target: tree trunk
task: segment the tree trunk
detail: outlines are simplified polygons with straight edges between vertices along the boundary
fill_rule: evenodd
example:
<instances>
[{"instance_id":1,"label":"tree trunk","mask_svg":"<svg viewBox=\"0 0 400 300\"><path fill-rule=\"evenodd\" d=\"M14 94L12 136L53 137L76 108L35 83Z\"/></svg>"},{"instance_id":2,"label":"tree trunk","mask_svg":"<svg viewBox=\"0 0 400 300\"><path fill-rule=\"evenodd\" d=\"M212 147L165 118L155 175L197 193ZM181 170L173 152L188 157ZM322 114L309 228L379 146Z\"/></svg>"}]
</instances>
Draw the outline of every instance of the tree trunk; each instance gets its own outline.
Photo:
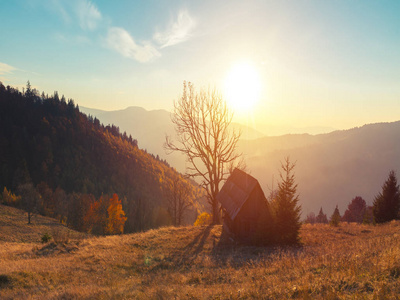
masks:
<instances>
[{"instance_id":1,"label":"tree trunk","mask_svg":"<svg viewBox=\"0 0 400 300\"><path fill-rule=\"evenodd\" d=\"M212 203L213 213L212 211L213 217L212 225L213 223L213 225L220 224L220 219L219 212L218 203L216 199L212 199L215 200Z\"/></svg>"}]
</instances>

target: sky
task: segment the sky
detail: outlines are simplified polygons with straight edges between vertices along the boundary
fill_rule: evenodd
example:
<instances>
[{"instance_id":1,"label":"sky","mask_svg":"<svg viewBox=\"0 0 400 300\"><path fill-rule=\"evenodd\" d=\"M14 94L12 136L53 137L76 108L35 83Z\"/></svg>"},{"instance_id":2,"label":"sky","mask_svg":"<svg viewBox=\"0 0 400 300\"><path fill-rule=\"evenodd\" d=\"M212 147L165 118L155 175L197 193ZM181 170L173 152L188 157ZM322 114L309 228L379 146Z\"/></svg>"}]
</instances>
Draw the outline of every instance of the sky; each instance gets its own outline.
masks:
<instances>
[{"instance_id":1,"label":"sky","mask_svg":"<svg viewBox=\"0 0 400 300\"><path fill-rule=\"evenodd\" d=\"M215 88L226 95L226 81L237 64L245 63L254 70L260 88L257 101L248 110L233 109L236 120L265 132L273 127L290 128L325 127L344 129L371 123L400 120L400 1L339 0L333 1L308 0L278 1L149 1L30 0L0 1L0 82L22 89L28 80L39 91L51 94L55 91L81 106L106 110L117 110L132 106L141 106L148 110L159 109L172 110L174 101L180 97L184 81L190 81L199 89ZM255 88L244 77L242 90Z\"/></svg>"}]
</instances>

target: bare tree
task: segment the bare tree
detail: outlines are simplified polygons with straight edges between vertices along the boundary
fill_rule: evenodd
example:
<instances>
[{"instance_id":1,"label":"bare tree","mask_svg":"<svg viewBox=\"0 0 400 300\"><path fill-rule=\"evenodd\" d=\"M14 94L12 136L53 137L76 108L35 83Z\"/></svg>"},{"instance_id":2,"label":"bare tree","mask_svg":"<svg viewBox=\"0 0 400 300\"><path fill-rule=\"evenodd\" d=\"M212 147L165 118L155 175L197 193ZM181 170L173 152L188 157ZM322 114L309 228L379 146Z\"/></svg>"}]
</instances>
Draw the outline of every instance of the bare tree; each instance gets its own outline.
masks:
<instances>
[{"instance_id":1,"label":"bare tree","mask_svg":"<svg viewBox=\"0 0 400 300\"><path fill-rule=\"evenodd\" d=\"M169 152L177 151L185 154L190 165L187 169L186 175L190 177L197 177L201 178L201 186L205 188L209 202L212 208L213 218L213 224L219 223L219 205L216 197L219 191L220 183L225 180L229 172L229 165L238 159L241 155L236 153L236 146L240 136L240 132L230 131L229 126L232 120L233 114L228 109L222 95L215 90L202 90L198 93L195 91L193 84L184 82L183 87L183 94L179 101L174 103L174 113L171 118L175 126L178 141L174 142L170 137L166 136L165 149Z\"/></svg>"},{"instance_id":2,"label":"bare tree","mask_svg":"<svg viewBox=\"0 0 400 300\"><path fill-rule=\"evenodd\" d=\"M166 199L167 203L167 209L172 219L174 226L178 226L182 225L183 217L186 212L189 208L193 206L193 192L190 184L179 177L175 177L172 181L170 185L166 187L165 192Z\"/></svg>"},{"instance_id":3,"label":"bare tree","mask_svg":"<svg viewBox=\"0 0 400 300\"><path fill-rule=\"evenodd\" d=\"M37 206L39 198L40 197L35 188L34 188L32 183L23 183L25 184L20 184L18 187L18 192L21 197L21 201L20 201L22 209L23 209L27 212L28 216L28 224L31 224L31 219L33 215L37 213Z\"/></svg>"}]
</instances>

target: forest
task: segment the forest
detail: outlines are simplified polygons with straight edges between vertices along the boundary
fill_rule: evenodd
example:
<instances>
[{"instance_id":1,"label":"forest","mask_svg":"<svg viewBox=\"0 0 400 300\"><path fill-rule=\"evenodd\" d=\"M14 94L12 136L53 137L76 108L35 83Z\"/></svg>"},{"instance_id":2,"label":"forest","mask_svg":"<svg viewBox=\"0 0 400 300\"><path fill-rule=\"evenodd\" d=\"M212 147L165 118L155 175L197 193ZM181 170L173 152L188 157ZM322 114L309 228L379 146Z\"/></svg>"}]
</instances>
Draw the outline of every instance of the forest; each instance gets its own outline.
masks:
<instances>
[{"instance_id":1,"label":"forest","mask_svg":"<svg viewBox=\"0 0 400 300\"><path fill-rule=\"evenodd\" d=\"M23 92L0 82L0 187L3 193L3 203L20 207L28 211L28 215L38 213L56 218L74 229L96 233L109 233L134 232L176 223L176 216L168 204L178 184L183 185L187 191L190 201L191 214L196 214L196 208L192 201L199 195L199 190L193 182L187 180L166 162L138 147L138 141L125 133L121 133L118 127L111 125L104 126L98 119L81 113L72 99L67 99L56 92L50 96L33 89L29 82ZM119 229L112 230L106 220L117 210L119 222L124 221L122 226L113 224ZM97 217L103 220L101 229L90 226ZM24 201L20 201L18 195L24 195Z\"/></svg>"}]
</instances>

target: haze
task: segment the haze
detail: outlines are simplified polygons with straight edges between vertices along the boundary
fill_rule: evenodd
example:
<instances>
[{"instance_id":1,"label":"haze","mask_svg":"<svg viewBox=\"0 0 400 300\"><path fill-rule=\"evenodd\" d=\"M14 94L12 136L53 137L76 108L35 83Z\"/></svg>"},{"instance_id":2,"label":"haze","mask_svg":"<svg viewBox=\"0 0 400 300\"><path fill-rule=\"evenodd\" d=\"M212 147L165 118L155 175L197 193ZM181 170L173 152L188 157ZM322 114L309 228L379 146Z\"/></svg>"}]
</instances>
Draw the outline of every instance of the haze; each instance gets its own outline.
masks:
<instances>
[{"instance_id":1,"label":"haze","mask_svg":"<svg viewBox=\"0 0 400 300\"><path fill-rule=\"evenodd\" d=\"M252 65L260 81L259 99L249 109L236 111L236 120L268 134L274 133L271 127L284 127L288 133L295 128L319 127L336 129L344 129L369 123L397 121L400 111L399 99L400 93L400 17L400 2L396 1L178 1L98 1L76 0L70 1L20 0L2 2L0 13L0 80L6 85L24 87L28 79L40 91L50 92L55 90L73 99L81 106L107 110L123 109L130 106L140 106L149 110L160 109L172 110L173 101L179 97L184 80L193 82L197 87L215 87L222 91L230 70L239 63L244 62ZM243 87L251 90L254 85L249 84Z\"/></svg>"}]
</instances>

